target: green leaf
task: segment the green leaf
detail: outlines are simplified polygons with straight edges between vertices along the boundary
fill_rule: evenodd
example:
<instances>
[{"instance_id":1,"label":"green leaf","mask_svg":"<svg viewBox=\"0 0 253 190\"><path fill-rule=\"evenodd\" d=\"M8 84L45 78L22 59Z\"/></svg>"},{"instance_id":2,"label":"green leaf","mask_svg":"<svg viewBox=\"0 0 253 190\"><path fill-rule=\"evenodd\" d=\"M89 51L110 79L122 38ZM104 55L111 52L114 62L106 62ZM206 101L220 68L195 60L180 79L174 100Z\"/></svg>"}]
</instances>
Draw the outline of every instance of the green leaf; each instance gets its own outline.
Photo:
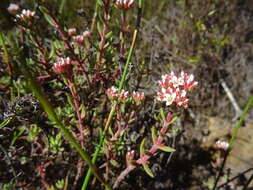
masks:
<instances>
[{"instance_id":1,"label":"green leaf","mask_svg":"<svg viewBox=\"0 0 253 190\"><path fill-rule=\"evenodd\" d=\"M155 143L157 139L157 132L153 126L151 129L152 140L154 144Z\"/></svg>"},{"instance_id":2,"label":"green leaf","mask_svg":"<svg viewBox=\"0 0 253 190\"><path fill-rule=\"evenodd\" d=\"M70 94L68 93L66 93L68 103L70 104L73 109L74 107L74 105L73 100Z\"/></svg>"},{"instance_id":3,"label":"green leaf","mask_svg":"<svg viewBox=\"0 0 253 190\"><path fill-rule=\"evenodd\" d=\"M174 152L177 151L173 148L166 146L159 146L158 149L159 149L166 152Z\"/></svg>"},{"instance_id":4,"label":"green leaf","mask_svg":"<svg viewBox=\"0 0 253 190\"><path fill-rule=\"evenodd\" d=\"M160 108L160 114L162 118L163 121L165 121L165 117L166 119L163 108Z\"/></svg>"},{"instance_id":5,"label":"green leaf","mask_svg":"<svg viewBox=\"0 0 253 190\"><path fill-rule=\"evenodd\" d=\"M98 5L102 7L103 6L103 2L104 1L100 0L95 1L99 4Z\"/></svg>"},{"instance_id":6,"label":"green leaf","mask_svg":"<svg viewBox=\"0 0 253 190\"><path fill-rule=\"evenodd\" d=\"M8 125L12 119L13 118L9 118L5 120L1 123L0 124L0 128L2 128Z\"/></svg>"},{"instance_id":7,"label":"green leaf","mask_svg":"<svg viewBox=\"0 0 253 190\"><path fill-rule=\"evenodd\" d=\"M188 62L193 63L198 63L199 62L199 58L194 57L189 59L188 58Z\"/></svg>"},{"instance_id":8,"label":"green leaf","mask_svg":"<svg viewBox=\"0 0 253 190\"><path fill-rule=\"evenodd\" d=\"M150 177L154 178L154 176L151 170L147 164L142 164L143 167L145 171Z\"/></svg>"},{"instance_id":9,"label":"green leaf","mask_svg":"<svg viewBox=\"0 0 253 190\"><path fill-rule=\"evenodd\" d=\"M146 154L145 153L145 146L146 138L144 138L141 143L140 146L140 155Z\"/></svg>"},{"instance_id":10,"label":"green leaf","mask_svg":"<svg viewBox=\"0 0 253 190\"><path fill-rule=\"evenodd\" d=\"M174 116L171 122L172 123L173 123L180 117L175 116L175 118Z\"/></svg>"},{"instance_id":11,"label":"green leaf","mask_svg":"<svg viewBox=\"0 0 253 190\"><path fill-rule=\"evenodd\" d=\"M106 34L105 39L109 39L113 36L113 32L111 30L110 32Z\"/></svg>"},{"instance_id":12,"label":"green leaf","mask_svg":"<svg viewBox=\"0 0 253 190\"><path fill-rule=\"evenodd\" d=\"M59 12L61 15L66 4L66 0L61 0L59 10Z\"/></svg>"},{"instance_id":13,"label":"green leaf","mask_svg":"<svg viewBox=\"0 0 253 190\"><path fill-rule=\"evenodd\" d=\"M97 29L100 36L102 36L102 29L103 31L101 23L97 22Z\"/></svg>"},{"instance_id":14,"label":"green leaf","mask_svg":"<svg viewBox=\"0 0 253 190\"><path fill-rule=\"evenodd\" d=\"M120 165L116 160L112 159L111 158L110 163L113 165L111 166L117 167L121 166Z\"/></svg>"},{"instance_id":15,"label":"green leaf","mask_svg":"<svg viewBox=\"0 0 253 190\"><path fill-rule=\"evenodd\" d=\"M0 83L5 84L10 84L11 80L11 77L9 76L4 76L0 78Z\"/></svg>"},{"instance_id":16,"label":"green leaf","mask_svg":"<svg viewBox=\"0 0 253 190\"><path fill-rule=\"evenodd\" d=\"M211 16L216 13L216 10L213 10L209 12L208 15L209 16Z\"/></svg>"}]
</instances>

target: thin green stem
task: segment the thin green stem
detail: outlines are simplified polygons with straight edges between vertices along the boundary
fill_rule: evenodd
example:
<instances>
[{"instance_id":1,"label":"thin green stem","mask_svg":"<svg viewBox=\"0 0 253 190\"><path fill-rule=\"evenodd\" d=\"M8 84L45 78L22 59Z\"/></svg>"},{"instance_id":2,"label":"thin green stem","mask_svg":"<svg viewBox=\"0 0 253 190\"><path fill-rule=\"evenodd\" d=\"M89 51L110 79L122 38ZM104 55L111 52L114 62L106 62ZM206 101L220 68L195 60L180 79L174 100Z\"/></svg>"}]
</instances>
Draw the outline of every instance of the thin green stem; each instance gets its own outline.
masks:
<instances>
[{"instance_id":1,"label":"thin green stem","mask_svg":"<svg viewBox=\"0 0 253 190\"><path fill-rule=\"evenodd\" d=\"M118 89L120 91L123 89L126 79L133 54L139 30L140 20L142 8L142 0L139 0L139 14L137 20L136 28L135 28L134 32L130 49L128 55L126 63L121 79ZM105 137L105 135L111 123L116 110L116 104L117 106L116 102L112 107L110 113L108 117L107 122L103 131L102 136L100 139L99 144L99 145L96 149L94 155L92 159L92 163L95 164L96 161L99 153L103 144ZM82 190L86 190L91 176L91 170L89 169L85 177L85 178L84 182L82 186Z\"/></svg>"},{"instance_id":2,"label":"thin green stem","mask_svg":"<svg viewBox=\"0 0 253 190\"><path fill-rule=\"evenodd\" d=\"M111 109L110 113L108 117L107 122L103 131L100 137L99 144L96 149L94 154L92 158L92 162L94 165L96 161L99 153L102 147L105 137L106 132L110 125L112 121L114 113L115 113L116 107L116 102ZM86 190L87 187L92 173L91 169L89 168L82 186L82 190Z\"/></svg>"},{"instance_id":3,"label":"thin green stem","mask_svg":"<svg viewBox=\"0 0 253 190\"><path fill-rule=\"evenodd\" d=\"M245 118L253 104L253 96L251 96L247 104L244 109L242 114L240 118L236 124L236 125L232 133L232 136L229 142L229 149L232 149L234 142L237 137L238 132L242 125L245 119Z\"/></svg>"},{"instance_id":4,"label":"thin green stem","mask_svg":"<svg viewBox=\"0 0 253 190\"><path fill-rule=\"evenodd\" d=\"M12 69L13 69L11 64L10 62L10 58L6 45L4 36L1 32L0 34L0 45L2 46L3 52L3 62L5 62L7 64L8 72L9 75L12 75Z\"/></svg>"},{"instance_id":5,"label":"thin green stem","mask_svg":"<svg viewBox=\"0 0 253 190\"><path fill-rule=\"evenodd\" d=\"M92 20L91 28L91 32L93 32L95 28L96 21L98 13L99 3L98 5L98 0L96 0L95 9L95 10Z\"/></svg>"}]
</instances>

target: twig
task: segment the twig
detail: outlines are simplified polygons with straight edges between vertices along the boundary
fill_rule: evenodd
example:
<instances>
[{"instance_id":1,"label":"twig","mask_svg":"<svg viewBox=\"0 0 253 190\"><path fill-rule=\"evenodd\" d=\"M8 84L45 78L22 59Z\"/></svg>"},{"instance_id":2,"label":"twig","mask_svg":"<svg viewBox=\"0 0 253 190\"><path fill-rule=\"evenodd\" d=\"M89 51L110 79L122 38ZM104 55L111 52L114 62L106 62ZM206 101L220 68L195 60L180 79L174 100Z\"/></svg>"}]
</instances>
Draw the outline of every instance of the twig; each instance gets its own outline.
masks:
<instances>
[{"instance_id":1,"label":"twig","mask_svg":"<svg viewBox=\"0 0 253 190\"><path fill-rule=\"evenodd\" d=\"M213 190L215 190L217 186L219 180L221 176L226 162L229 154L230 153L230 149L227 149L225 152L224 158L221 166L219 170L217 178L215 180L214 185L212 189Z\"/></svg>"},{"instance_id":2,"label":"twig","mask_svg":"<svg viewBox=\"0 0 253 190\"><path fill-rule=\"evenodd\" d=\"M79 139L80 141L82 146L83 146L83 142L84 138L83 133L84 130L83 121L84 118L82 118L80 110L80 105L78 93L76 91L75 85L74 81L70 80L67 80L67 84L70 90L71 94L72 95L74 104L74 108L76 112L78 120L78 128L80 135L80 139Z\"/></svg>"},{"instance_id":3,"label":"twig","mask_svg":"<svg viewBox=\"0 0 253 190\"><path fill-rule=\"evenodd\" d=\"M247 190L247 189L250 184L250 183L253 179L253 173L250 178L249 178L247 182L244 186L242 190Z\"/></svg>"},{"instance_id":4,"label":"twig","mask_svg":"<svg viewBox=\"0 0 253 190\"><path fill-rule=\"evenodd\" d=\"M8 166L10 167L13 174L14 178L13 178L16 182L18 184L17 180L16 180L18 176L19 175L21 174L19 174L17 175L15 171L13 166L12 165L11 159L10 158L7 152L1 144L0 143L0 148L1 150L4 154L6 158L5 160ZM22 189L23 189L21 186L19 187Z\"/></svg>"},{"instance_id":5,"label":"twig","mask_svg":"<svg viewBox=\"0 0 253 190\"><path fill-rule=\"evenodd\" d=\"M174 152L171 152L166 162L166 167L168 165L171 160L172 157ZM172 142L172 146L170 147L174 148L175 147L176 137L174 134Z\"/></svg>"},{"instance_id":6,"label":"twig","mask_svg":"<svg viewBox=\"0 0 253 190\"><path fill-rule=\"evenodd\" d=\"M241 127L244 120L245 120L246 116L250 110L253 104L253 96L251 96L248 101L244 109L242 114L241 114L240 118L237 122L234 128L233 129L232 136L229 141L229 146L225 153L224 159L222 163L222 165L219 171L219 173L216 179L213 187L212 190L215 190L218 182L220 178L226 162L227 158L233 147L234 141L236 140L238 132Z\"/></svg>"},{"instance_id":7,"label":"twig","mask_svg":"<svg viewBox=\"0 0 253 190\"><path fill-rule=\"evenodd\" d=\"M225 186L232 181L243 175L244 175L249 172L253 170L253 168L250 168L240 173L232 178L228 180L224 183L217 187L217 189L219 189Z\"/></svg>"},{"instance_id":8,"label":"twig","mask_svg":"<svg viewBox=\"0 0 253 190\"><path fill-rule=\"evenodd\" d=\"M242 111L235 99L231 91L228 87L224 80L222 79L220 79L221 83L221 84L227 95L234 108L236 113L235 112L235 116L233 120L234 121L235 121L239 118L242 113Z\"/></svg>"}]
</instances>

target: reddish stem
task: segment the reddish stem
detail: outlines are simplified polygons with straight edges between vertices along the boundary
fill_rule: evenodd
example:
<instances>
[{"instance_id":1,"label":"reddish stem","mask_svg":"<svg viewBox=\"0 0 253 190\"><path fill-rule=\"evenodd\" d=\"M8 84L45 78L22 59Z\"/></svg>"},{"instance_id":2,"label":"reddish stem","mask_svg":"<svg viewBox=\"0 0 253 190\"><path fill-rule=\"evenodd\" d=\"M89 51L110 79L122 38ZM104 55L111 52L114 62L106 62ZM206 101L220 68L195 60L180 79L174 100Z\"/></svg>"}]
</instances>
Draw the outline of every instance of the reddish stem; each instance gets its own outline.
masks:
<instances>
[{"instance_id":1,"label":"reddish stem","mask_svg":"<svg viewBox=\"0 0 253 190\"><path fill-rule=\"evenodd\" d=\"M119 185L119 184L126 176L127 175L139 165L146 164L147 164L149 159L157 152L159 146L163 145L163 140L164 140L163 136L159 135L156 141L152 146L147 152L149 153L147 154L140 155L140 157L136 162L132 162L135 164L128 164L126 169L121 172L121 173L116 180L113 186L113 188L117 188ZM166 133L169 125L171 123L169 123L165 121L163 126L161 130L163 130L164 133Z\"/></svg>"},{"instance_id":2,"label":"reddish stem","mask_svg":"<svg viewBox=\"0 0 253 190\"><path fill-rule=\"evenodd\" d=\"M80 133L80 139L82 146L83 144L84 137L83 135L84 127L82 123L83 119L81 115L80 108L79 98L77 93L74 87L75 86L73 82L69 79L68 82L68 86L70 90L71 94L73 98L74 108L76 112L78 120L78 129Z\"/></svg>"}]
</instances>

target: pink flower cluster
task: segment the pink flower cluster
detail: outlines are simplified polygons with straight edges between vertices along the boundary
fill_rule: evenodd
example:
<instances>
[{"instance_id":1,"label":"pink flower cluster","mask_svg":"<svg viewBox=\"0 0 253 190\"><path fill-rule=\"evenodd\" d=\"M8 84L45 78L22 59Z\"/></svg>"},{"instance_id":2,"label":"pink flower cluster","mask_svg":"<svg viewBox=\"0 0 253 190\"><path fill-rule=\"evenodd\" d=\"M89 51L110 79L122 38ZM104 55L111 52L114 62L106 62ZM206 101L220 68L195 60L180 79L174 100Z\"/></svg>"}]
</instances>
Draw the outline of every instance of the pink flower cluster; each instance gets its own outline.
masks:
<instances>
[{"instance_id":1,"label":"pink flower cluster","mask_svg":"<svg viewBox=\"0 0 253 190\"><path fill-rule=\"evenodd\" d=\"M159 91L157 94L157 100L160 101L166 102L166 106L173 104L174 104L181 107L187 108L188 106L188 102L189 100L186 93L196 87L198 83L194 80L194 76L192 74L188 75L187 73L181 72L178 76L173 72L169 73L171 74L166 74L162 76L162 80L158 81L159 86L162 88L160 93Z\"/></svg>"},{"instance_id":2,"label":"pink flower cluster","mask_svg":"<svg viewBox=\"0 0 253 190\"><path fill-rule=\"evenodd\" d=\"M141 101L142 103L145 97L144 92L135 92L134 90L132 97L136 104L139 105L141 104Z\"/></svg>"},{"instance_id":3,"label":"pink flower cluster","mask_svg":"<svg viewBox=\"0 0 253 190\"><path fill-rule=\"evenodd\" d=\"M112 100L118 100L122 102L124 102L128 97L128 91L123 90L120 92L118 92L118 88L117 90L113 85L111 88L107 89L106 93L109 99Z\"/></svg>"},{"instance_id":4,"label":"pink flower cluster","mask_svg":"<svg viewBox=\"0 0 253 190\"><path fill-rule=\"evenodd\" d=\"M82 35L79 35L73 36L73 41L77 42L75 43L83 44L85 40L86 39L91 37L91 35L90 31L84 31ZM72 28L73 32L71 31L68 31L69 35L70 33L71 32L74 34L74 31ZM76 29L75 32L76 34Z\"/></svg>"},{"instance_id":5,"label":"pink flower cluster","mask_svg":"<svg viewBox=\"0 0 253 190\"><path fill-rule=\"evenodd\" d=\"M128 9L132 7L134 2L134 0L116 0L115 5L116 3L116 6L120 9Z\"/></svg>"},{"instance_id":6,"label":"pink flower cluster","mask_svg":"<svg viewBox=\"0 0 253 190\"><path fill-rule=\"evenodd\" d=\"M21 14L16 15L17 18L24 22L26 22L35 16L35 12L33 11L23 9Z\"/></svg>"},{"instance_id":7,"label":"pink flower cluster","mask_svg":"<svg viewBox=\"0 0 253 190\"><path fill-rule=\"evenodd\" d=\"M56 73L61 74L67 76L71 76L72 74L72 68L74 64L74 61L72 60L68 57L66 58L59 58L55 64L54 63L53 69Z\"/></svg>"},{"instance_id":8,"label":"pink flower cluster","mask_svg":"<svg viewBox=\"0 0 253 190\"><path fill-rule=\"evenodd\" d=\"M120 92L118 92L118 89L113 86L111 88L107 89L106 93L109 99L112 100L117 100L121 102L123 102L127 100L128 96L128 91L123 90ZM144 100L145 96L143 92L136 92L134 91L132 95L132 97L134 101L137 105L140 105L143 100Z\"/></svg>"},{"instance_id":9,"label":"pink flower cluster","mask_svg":"<svg viewBox=\"0 0 253 190\"><path fill-rule=\"evenodd\" d=\"M229 143L225 141L223 141L219 140L215 143L217 148L223 150L227 150L229 147Z\"/></svg>"}]
</instances>

